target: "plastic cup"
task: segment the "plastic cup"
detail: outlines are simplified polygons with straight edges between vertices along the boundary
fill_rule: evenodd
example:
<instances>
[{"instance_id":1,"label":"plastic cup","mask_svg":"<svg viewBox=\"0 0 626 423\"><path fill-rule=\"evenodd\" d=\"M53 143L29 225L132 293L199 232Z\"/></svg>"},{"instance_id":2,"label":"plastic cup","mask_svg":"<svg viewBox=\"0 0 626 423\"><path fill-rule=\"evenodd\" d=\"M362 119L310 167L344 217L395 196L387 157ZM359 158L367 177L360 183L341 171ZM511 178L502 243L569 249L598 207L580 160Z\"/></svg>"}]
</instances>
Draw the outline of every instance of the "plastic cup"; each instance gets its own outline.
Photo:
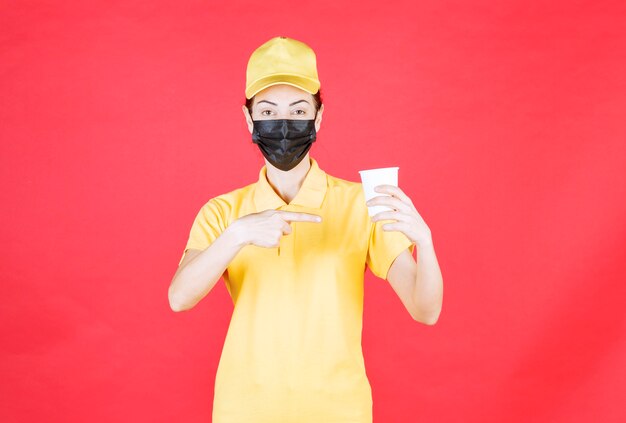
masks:
<instances>
[{"instance_id":1,"label":"plastic cup","mask_svg":"<svg viewBox=\"0 0 626 423\"><path fill-rule=\"evenodd\" d=\"M399 167L388 167L384 168L377 168L357 171L359 172L366 201L374 197L388 194L374 191L374 188L379 185L387 184L389 185L398 186L398 173ZM368 206L368 213L370 217L380 212L384 211L393 210L393 208L383 205L375 205L373 206Z\"/></svg>"}]
</instances>

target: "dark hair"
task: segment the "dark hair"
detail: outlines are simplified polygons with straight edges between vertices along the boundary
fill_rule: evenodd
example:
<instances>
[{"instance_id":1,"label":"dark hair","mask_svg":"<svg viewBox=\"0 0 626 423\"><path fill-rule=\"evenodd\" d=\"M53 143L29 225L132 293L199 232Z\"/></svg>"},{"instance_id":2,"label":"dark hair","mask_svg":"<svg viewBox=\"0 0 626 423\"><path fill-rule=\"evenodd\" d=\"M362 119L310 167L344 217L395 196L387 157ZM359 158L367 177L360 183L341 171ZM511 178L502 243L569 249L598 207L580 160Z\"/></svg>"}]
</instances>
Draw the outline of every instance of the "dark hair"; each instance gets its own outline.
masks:
<instances>
[{"instance_id":1,"label":"dark hair","mask_svg":"<svg viewBox=\"0 0 626 423\"><path fill-rule=\"evenodd\" d=\"M323 103L322 102L321 92L321 88L320 88L317 93L313 95L316 104L315 105L316 111L319 111L320 108ZM245 105L248 110L250 114L251 117L252 115L252 107L254 99L256 95L249 99L245 98Z\"/></svg>"}]
</instances>

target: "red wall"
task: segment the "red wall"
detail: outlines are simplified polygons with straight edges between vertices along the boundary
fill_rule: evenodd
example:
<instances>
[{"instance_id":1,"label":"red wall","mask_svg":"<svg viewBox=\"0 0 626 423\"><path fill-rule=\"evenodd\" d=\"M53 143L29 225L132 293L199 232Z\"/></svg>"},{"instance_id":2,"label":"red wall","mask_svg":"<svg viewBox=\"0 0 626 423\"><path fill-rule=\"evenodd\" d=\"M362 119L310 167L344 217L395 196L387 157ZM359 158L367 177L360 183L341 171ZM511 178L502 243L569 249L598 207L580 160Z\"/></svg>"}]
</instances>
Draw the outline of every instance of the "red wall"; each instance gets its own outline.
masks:
<instances>
[{"instance_id":1,"label":"red wall","mask_svg":"<svg viewBox=\"0 0 626 423\"><path fill-rule=\"evenodd\" d=\"M329 174L357 181L359 168L400 166L400 184L429 225L444 278L444 307L437 325L426 326L412 320L389 285L367 272L363 343L377 422L626 422L625 260L626 256L626 7L623 1L538 2L519 1L407 2L222 2L3 2L0 6L0 66L1 302L0 420L4 422L210 422L214 377L232 308L223 281L191 311L176 314L168 308L167 291L197 210L209 198L255 181L264 158L251 141L240 107L244 100L245 67L252 50L273 36L286 35L306 42L316 51L325 104L323 124L311 154Z\"/></svg>"}]
</instances>

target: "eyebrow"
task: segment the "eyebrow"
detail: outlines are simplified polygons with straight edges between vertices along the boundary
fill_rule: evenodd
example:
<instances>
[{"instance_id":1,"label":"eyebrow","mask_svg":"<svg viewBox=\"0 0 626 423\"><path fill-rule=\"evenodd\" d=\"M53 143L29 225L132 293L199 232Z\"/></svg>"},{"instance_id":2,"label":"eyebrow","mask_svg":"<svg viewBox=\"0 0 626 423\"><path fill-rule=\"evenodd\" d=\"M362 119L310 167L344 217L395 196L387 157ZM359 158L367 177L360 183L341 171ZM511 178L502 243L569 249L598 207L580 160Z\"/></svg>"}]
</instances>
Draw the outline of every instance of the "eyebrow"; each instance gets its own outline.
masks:
<instances>
[{"instance_id":1,"label":"eyebrow","mask_svg":"<svg viewBox=\"0 0 626 423\"><path fill-rule=\"evenodd\" d=\"M308 103L308 101L304 99L300 99L302 100L299 100L289 104L289 106L292 106L301 102L305 102ZM271 104L275 106L277 106L277 104L267 100L262 100L256 103L259 104L265 102Z\"/></svg>"}]
</instances>

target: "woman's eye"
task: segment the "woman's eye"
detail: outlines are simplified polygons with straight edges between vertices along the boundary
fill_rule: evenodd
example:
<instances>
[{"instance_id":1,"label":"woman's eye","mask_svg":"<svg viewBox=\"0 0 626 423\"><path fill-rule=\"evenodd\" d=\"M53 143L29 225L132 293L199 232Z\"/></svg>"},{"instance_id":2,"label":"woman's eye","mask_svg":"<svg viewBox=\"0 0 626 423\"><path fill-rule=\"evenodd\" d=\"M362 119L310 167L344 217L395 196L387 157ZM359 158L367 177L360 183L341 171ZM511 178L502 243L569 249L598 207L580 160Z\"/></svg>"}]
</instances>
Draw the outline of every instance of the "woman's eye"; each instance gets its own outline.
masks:
<instances>
[{"instance_id":1,"label":"woman's eye","mask_svg":"<svg viewBox=\"0 0 626 423\"><path fill-rule=\"evenodd\" d=\"M266 116L268 115L264 113L266 112L271 113L269 110L265 110L261 112L261 115L266 115Z\"/></svg>"},{"instance_id":2,"label":"woman's eye","mask_svg":"<svg viewBox=\"0 0 626 423\"><path fill-rule=\"evenodd\" d=\"M303 112L299 114L305 114L305 111L300 109L295 111L298 112Z\"/></svg>"}]
</instances>

